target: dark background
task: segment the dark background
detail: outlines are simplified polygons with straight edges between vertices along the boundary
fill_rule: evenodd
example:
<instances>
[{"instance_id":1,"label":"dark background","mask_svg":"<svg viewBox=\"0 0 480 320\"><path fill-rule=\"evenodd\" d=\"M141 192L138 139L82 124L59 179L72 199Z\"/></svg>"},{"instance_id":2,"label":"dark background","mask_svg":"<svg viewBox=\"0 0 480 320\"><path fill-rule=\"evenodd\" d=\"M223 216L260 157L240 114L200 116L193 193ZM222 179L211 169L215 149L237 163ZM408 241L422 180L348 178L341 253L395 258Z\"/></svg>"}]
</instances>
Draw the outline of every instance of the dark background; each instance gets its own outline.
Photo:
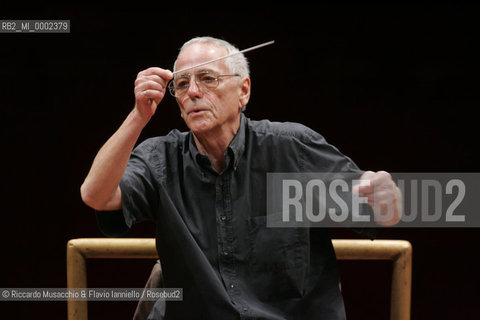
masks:
<instances>
[{"instance_id":1,"label":"dark background","mask_svg":"<svg viewBox=\"0 0 480 320\"><path fill-rule=\"evenodd\" d=\"M71 19L71 34L0 34L1 215L2 219L0 287L66 287L66 244L69 239L81 237L101 237L93 211L81 203L79 188L97 151L121 123L134 105L133 85L137 72L150 66L171 67L181 44L194 36L209 35L226 39L242 49L270 40L277 41L274 45L247 54L251 64L252 96L246 113L250 118L301 122L316 130L364 169L398 172L479 172L476 132L479 106L477 62L480 25L478 21L479 7L473 3L363 2L337 2L302 5L297 3L254 5L236 2L226 9L216 4L171 6L164 4L154 7L139 2L126 6L101 7L95 6L0 9L0 19ZM413 269L412 319L469 319L477 317L479 296L478 229L418 229L382 229L379 238L409 240L414 248ZM348 319L387 319L389 310L390 262L340 262ZM154 261L96 261L88 261L89 287L143 287ZM66 319L66 302L2 302L0 306L0 317L7 319ZM173 98L167 96L141 138L168 133L173 128L185 129ZM90 319L130 319L136 303L90 302ZM154 225L142 223L135 226L128 237L152 237ZM350 231L334 229L333 237L359 237Z\"/></svg>"}]
</instances>

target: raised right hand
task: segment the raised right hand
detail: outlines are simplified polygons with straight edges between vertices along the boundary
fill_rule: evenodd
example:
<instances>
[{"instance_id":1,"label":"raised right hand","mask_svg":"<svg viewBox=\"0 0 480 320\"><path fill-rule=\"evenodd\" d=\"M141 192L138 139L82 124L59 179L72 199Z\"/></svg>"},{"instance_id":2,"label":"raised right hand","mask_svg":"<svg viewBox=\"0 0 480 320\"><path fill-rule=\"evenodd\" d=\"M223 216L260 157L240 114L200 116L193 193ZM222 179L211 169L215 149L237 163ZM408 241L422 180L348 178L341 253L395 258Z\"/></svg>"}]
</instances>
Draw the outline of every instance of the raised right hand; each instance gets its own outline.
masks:
<instances>
[{"instance_id":1,"label":"raised right hand","mask_svg":"<svg viewBox=\"0 0 480 320\"><path fill-rule=\"evenodd\" d=\"M170 70L163 69L156 67L152 67L138 73L135 83L135 108L141 117L145 119L145 121L149 121L154 114L159 103L163 100L168 82L174 77Z\"/></svg>"}]
</instances>

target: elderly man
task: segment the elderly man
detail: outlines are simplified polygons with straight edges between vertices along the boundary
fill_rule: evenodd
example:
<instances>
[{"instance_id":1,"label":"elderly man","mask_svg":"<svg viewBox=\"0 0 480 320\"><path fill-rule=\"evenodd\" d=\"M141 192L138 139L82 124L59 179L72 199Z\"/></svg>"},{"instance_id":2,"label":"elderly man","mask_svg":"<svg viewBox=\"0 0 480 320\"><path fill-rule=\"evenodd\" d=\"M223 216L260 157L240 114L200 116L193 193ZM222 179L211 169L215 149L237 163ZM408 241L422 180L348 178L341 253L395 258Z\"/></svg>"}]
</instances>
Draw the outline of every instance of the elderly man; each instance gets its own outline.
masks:
<instances>
[{"instance_id":1,"label":"elderly man","mask_svg":"<svg viewBox=\"0 0 480 320\"><path fill-rule=\"evenodd\" d=\"M266 172L361 172L351 160L325 141L321 135L300 124L250 120L242 112L249 101L251 87L248 64L242 53L232 57L175 74L162 68L150 68L139 73L135 83L135 107L118 130L99 151L81 188L82 200L112 224L118 217L126 227L143 220L156 221L157 246L166 287L183 288L183 301L157 302L148 319L333 319L345 319L345 314L336 267L336 259L328 233L324 228L266 228ZM393 225L400 219L399 190L386 172L365 172L360 179L371 182L356 188L358 193L367 197L376 214L382 216L384 210L393 210L393 215L381 224ZM167 136L148 139L134 148L140 133L155 113L167 90L175 97L190 132L171 131ZM180 50L174 70L181 70L239 50L227 42L209 37L191 39Z\"/></svg>"}]
</instances>

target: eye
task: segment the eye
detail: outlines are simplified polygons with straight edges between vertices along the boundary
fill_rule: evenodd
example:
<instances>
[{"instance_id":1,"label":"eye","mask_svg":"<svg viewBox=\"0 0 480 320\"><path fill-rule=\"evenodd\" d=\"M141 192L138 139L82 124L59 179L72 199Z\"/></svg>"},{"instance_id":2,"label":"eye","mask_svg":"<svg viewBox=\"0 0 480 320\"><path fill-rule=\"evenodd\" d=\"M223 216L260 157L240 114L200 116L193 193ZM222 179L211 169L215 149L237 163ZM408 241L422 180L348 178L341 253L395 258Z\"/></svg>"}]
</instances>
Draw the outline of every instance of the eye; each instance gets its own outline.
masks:
<instances>
[{"instance_id":1,"label":"eye","mask_svg":"<svg viewBox=\"0 0 480 320\"><path fill-rule=\"evenodd\" d=\"M199 81L205 84L212 84L216 82L217 78L214 76L210 74L206 73L199 75Z\"/></svg>"},{"instance_id":2,"label":"eye","mask_svg":"<svg viewBox=\"0 0 480 320\"><path fill-rule=\"evenodd\" d=\"M188 88L189 84L189 80L187 79L178 79L175 83L175 87L177 90L181 90L182 89Z\"/></svg>"}]
</instances>

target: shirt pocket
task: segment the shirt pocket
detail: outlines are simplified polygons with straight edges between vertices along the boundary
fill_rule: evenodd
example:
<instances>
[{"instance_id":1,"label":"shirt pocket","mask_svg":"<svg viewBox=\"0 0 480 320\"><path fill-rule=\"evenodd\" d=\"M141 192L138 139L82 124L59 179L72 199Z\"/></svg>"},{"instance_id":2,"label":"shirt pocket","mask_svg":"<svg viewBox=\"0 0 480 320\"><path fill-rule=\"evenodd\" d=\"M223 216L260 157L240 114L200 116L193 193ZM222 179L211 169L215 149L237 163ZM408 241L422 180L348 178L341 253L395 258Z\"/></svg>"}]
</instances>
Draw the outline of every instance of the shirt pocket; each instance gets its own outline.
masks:
<instances>
[{"instance_id":1,"label":"shirt pocket","mask_svg":"<svg viewBox=\"0 0 480 320\"><path fill-rule=\"evenodd\" d=\"M268 228L266 225L266 216L250 217L248 223L249 229L248 236L250 251L248 262L249 264L248 268L252 277L256 277L253 284L262 288L254 288L259 292L264 292L268 295L289 298L303 296L304 282L310 260L309 229L296 227L286 228Z\"/></svg>"}]
</instances>

